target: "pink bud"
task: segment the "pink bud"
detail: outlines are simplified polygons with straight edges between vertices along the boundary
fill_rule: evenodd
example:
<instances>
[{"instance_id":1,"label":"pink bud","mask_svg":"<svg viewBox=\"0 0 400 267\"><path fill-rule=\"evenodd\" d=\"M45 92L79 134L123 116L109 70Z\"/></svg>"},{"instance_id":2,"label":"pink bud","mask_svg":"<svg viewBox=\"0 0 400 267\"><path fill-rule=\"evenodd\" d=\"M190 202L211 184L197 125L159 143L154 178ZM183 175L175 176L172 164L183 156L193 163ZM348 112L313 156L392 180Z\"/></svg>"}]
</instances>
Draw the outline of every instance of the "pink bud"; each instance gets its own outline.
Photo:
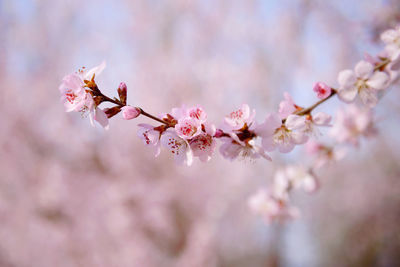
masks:
<instances>
[{"instance_id":1,"label":"pink bud","mask_svg":"<svg viewBox=\"0 0 400 267\"><path fill-rule=\"evenodd\" d=\"M218 138L222 137L224 133L221 129L217 129L215 133L214 137Z\"/></svg>"},{"instance_id":2,"label":"pink bud","mask_svg":"<svg viewBox=\"0 0 400 267\"><path fill-rule=\"evenodd\" d=\"M120 101L125 105L126 105L127 93L127 87L125 83L123 82L121 82L117 90L118 92L119 98L120 96Z\"/></svg>"},{"instance_id":3,"label":"pink bud","mask_svg":"<svg viewBox=\"0 0 400 267\"><path fill-rule=\"evenodd\" d=\"M123 82L121 82L118 88L123 91L127 91L127 85Z\"/></svg>"},{"instance_id":4,"label":"pink bud","mask_svg":"<svg viewBox=\"0 0 400 267\"><path fill-rule=\"evenodd\" d=\"M323 99L324 99L331 95L331 91L332 91L331 87L322 82L318 82L314 84L313 91L315 91L317 94L318 98Z\"/></svg>"},{"instance_id":5,"label":"pink bud","mask_svg":"<svg viewBox=\"0 0 400 267\"><path fill-rule=\"evenodd\" d=\"M141 110L139 108L130 106L125 106L121 108L123 117L126 120L130 120L135 118L139 116L141 112Z\"/></svg>"}]
</instances>

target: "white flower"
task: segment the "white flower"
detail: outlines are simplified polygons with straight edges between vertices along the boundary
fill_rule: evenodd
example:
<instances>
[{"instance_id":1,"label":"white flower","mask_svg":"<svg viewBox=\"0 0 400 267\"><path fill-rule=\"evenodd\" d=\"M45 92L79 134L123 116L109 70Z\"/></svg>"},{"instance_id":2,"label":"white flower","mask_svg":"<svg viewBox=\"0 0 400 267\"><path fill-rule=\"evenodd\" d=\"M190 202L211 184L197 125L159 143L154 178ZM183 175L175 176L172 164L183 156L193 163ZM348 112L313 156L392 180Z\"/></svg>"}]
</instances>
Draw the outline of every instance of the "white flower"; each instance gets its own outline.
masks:
<instances>
[{"instance_id":1,"label":"white flower","mask_svg":"<svg viewBox=\"0 0 400 267\"><path fill-rule=\"evenodd\" d=\"M160 132L156 130L155 130L153 126L148 124L138 124L139 128L140 127L137 133L138 137L141 138L146 146L150 146L154 148L155 152L155 157L157 157L160 153L160 141L159 143L160 137Z\"/></svg>"},{"instance_id":2,"label":"white flower","mask_svg":"<svg viewBox=\"0 0 400 267\"><path fill-rule=\"evenodd\" d=\"M281 196L285 196L291 188L296 189L301 188L308 193L312 193L316 191L319 187L319 182L315 176L312 172L307 170L304 166L298 165L289 165L284 168L279 170L275 173L274 182L274 193Z\"/></svg>"},{"instance_id":3,"label":"white flower","mask_svg":"<svg viewBox=\"0 0 400 267\"><path fill-rule=\"evenodd\" d=\"M264 189L260 189L248 199L248 205L251 210L258 215L262 216L267 223L269 223L275 220L279 220L281 221L294 219L299 217L299 213L298 209L290 205L289 200L280 198L276 196L272 193Z\"/></svg>"},{"instance_id":4,"label":"white flower","mask_svg":"<svg viewBox=\"0 0 400 267\"><path fill-rule=\"evenodd\" d=\"M372 111L368 109L362 109L354 105L350 105L343 109L343 108L338 110L336 115L336 119L330 132L330 135L336 139L340 143L348 143L357 146L359 143L359 137L364 136L368 137L376 133L376 129L374 128L373 117Z\"/></svg>"},{"instance_id":5,"label":"white flower","mask_svg":"<svg viewBox=\"0 0 400 267\"><path fill-rule=\"evenodd\" d=\"M349 103L354 101L357 95L358 94L365 105L373 107L377 104L378 100L377 91L385 89L389 77L386 73L379 71L374 71L374 66L370 63L366 61L360 61L356 66L354 71L352 70L344 70L339 73L338 78L339 87L338 92L339 98L345 102Z\"/></svg>"},{"instance_id":6,"label":"white flower","mask_svg":"<svg viewBox=\"0 0 400 267\"><path fill-rule=\"evenodd\" d=\"M321 134L318 128L318 127L325 126L330 126L331 116L327 114L322 112L319 112L314 115L313 116L309 115L306 116L305 125L305 130L304 128L305 133L309 135L310 136L317 137Z\"/></svg>"},{"instance_id":7,"label":"white flower","mask_svg":"<svg viewBox=\"0 0 400 267\"><path fill-rule=\"evenodd\" d=\"M85 114L89 113L89 116L91 124L94 125L94 120L101 124L107 130L109 126L107 116L104 111L96 106L94 102L93 97L86 86L85 81L91 80L95 76L100 74L104 69L106 65L104 61L98 66L93 68L87 71L85 70L81 70L77 73L73 73L68 75L64 77L62 83L59 88L62 95L61 99L64 103L65 108L67 112L76 111Z\"/></svg>"},{"instance_id":8,"label":"white flower","mask_svg":"<svg viewBox=\"0 0 400 267\"><path fill-rule=\"evenodd\" d=\"M188 142L177 135L175 131L171 129L168 129L167 131L163 133L160 140L162 145L168 149L174 156L175 161L179 164L190 166L192 164L193 160L193 154Z\"/></svg>"},{"instance_id":9,"label":"white flower","mask_svg":"<svg viewBox=\"0 0 400 267\"><path fill-rule=\"evenodd\" d=\"M232 112L224 118L224 124L222 125L222 129L227 132L233 131L234 130L238 130L242 128L247 124L247 126L250 126L254 121L255 114L255 110L251 111L250 110L249 106L246 104L242 104L241 108L237 110Z\"/></svg>"},{"instance_id":10,"label":"white flower","mask_svg":"<svg viewBox=\"0 0 400 267\"><path fill-rule=\"evenodd\" d=\"M386 31L381 34L381 39L386 45L385 50L384 50L389 57L392 61L396 61L399 59L400 53L400 27L395 28L397 29L390 29Z\"/></svg>"},{"instance_id":11,"label":"white flower","mask_svg":"<svg viewBox=\"0 0 400 267\"><path fill-rule=\"evenodd\" d=\"M304 116L293 115L289 115L283 124L280 116L276 113L270 113L267 117L264 123L259 125L255 130L256 134L262 137L262 144L263 148L267 151L272 151L277 148L282 153L287 153L293 150L296 145L305 143L308 139L308 138L304 131L306 125Z\"/></svg>"}]
</instances>

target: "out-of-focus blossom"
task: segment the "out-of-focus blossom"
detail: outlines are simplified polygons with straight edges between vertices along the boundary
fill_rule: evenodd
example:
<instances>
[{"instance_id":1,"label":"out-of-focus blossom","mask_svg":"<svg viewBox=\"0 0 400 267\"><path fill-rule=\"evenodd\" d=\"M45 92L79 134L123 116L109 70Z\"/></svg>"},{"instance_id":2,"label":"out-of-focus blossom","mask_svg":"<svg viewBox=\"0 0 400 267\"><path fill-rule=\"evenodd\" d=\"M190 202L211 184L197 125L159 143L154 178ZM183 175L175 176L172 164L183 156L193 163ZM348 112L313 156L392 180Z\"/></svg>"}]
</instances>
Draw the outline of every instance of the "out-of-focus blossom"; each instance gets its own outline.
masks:
<instances>
[{"instance_id":1,"label":"out-of-focus blossom","mask_svg":"<svg viewBox=\"0 0 400 267\"><path fill-rule=\"evenodd\" d=\"M139 108L130 106L125 106L121 108L122 112L122 115L125 120L130 120L135 118L139 116L141 112Z\"/></svg>"},{"instance_id":2,"label":"out-of-focus blossom","mask_svg":"<svg viewBox=\"0 0 400 267\"><path fill-rule=\"evenodd\" d=\"M193 153L188 142L184 139L178 136L174 130L170 129L169 129L161 135L161 139L160 140L162 145L168 149L173 155L176 162L181 165L185 165L189 166L192 164L193 160Z\"/></svg>"},{"instance_id":3,"label":"out-of-focus blossom","mask_svg":"<svg viewBox=\"0 0 400 267\"><path fill-rule=\"evenodd\" d=\"M276 196L272 193L264 189L260 189L248 199L248 204L251 210L256 214L260 216L268 223L276 220L281 221L289 220L297 218L300 214L297 208L291 206L288 199L284 198L280 198Z\"/></svg>"},{"instance_id":4,"label":"out-of-focus blossom","mask_svg":"<svg viewBox=\"0 0 400 267\"><path fill-rule=\"evenodd\" d=\"M362 136L368 137L375 134L376 130L374 126L373 114L371 110L364 108L357 107L356 105L350 105L345 108L342 108L338 110L336 115L336 119L330 132L330 135L336 139L340 143L348 143L357 146L359 145L359 138Z\"/></svg>"},{"instance_id":5,"label":"out-of-focus blossom","mask_svg":"<svg viewBox=\"0 0 400 267\"><path fill-rule=\"evenodd\" d=\"M376 106L378 99L377 92L386 88L387 82L389 80L389 76L384 72L378 71L374 71L374 65L366 61L361 61L355 66L355 70L344 70L339 73L338 78L339 87L338 92L339 98L344 101L348 103L353 102L358 94L364 104L370 107Z\"/></svg>"},{"instance_id":6,"label":"out-of-focus blossom","mask_svg":"<svg viewBox=\"0 0 400 267\"><path fill-rule=\"evenodd\" d=\"M317 93L317 97L321 99L324 99L331 95L332 90L329 86L322 82L316 82L313 87L313 91Z\"/></svg>"},{"instance_id":7,"label":"out-of-focus blossom","mask_svg":"<svg viewBox=\"0 0 400 267\"><path fill-rule=\"evenodd\" d=\"M391 29L387 30L381 34L381 39L386 45L384 50L388 56L392 61L396 62L399 60L400 54L400 27L396 27L395 29Z\"/></svg>"},{"instance_id":8,"label":"out-of-focus blossom","mask_svg":"<svg viewBox=\"0 0 400 267\"><path fill-rule=\"evenodd\" d=\"M295 145L302 144L306 142L308 138L304 131L306 124L304 116L293 115L289 115L283 124L281 118L277 113L270 113L267 117L264 123L258 126L255 131L258 135L262 137L262 144L263 148L267 151L272 151L277 148L281 153L287 153L293 150Z\"/></svg>"},{"instance_id":9,"label":"out-of-focus blossom","mask_svg":"<svg viewBox=\"0 0 400 267\"><path fill-rule=\"evenodd\" d=\"M301 188L308 193L312 193L316 191L319 187L319 183L317 178L316 178L315 174L308 170L302 165L289 165L284 168L280 169L275 173L274 182L274 190L277 195L284 196L288 190Z\"/></svg>"},{"instance_id":10,"label":"out-of-focus blossom","mask_svg":"<svg viewBox=\"0 0 400 267\"><path fill-rule=\"evenodd\" d=\"M318 127L325 126L330 126L331 118L332 118L330 115L323 112L319 112L314 115L310 115L310 114L305 116L305 128L304 130L306 134L313 137L317 137L321 134L318 128Z\"/></svg>"},{"instance_id":11,"label":"out-of-focus blossom","mask_svg":"<svg viewBox=\"0 0 400 267\"><path fill-rule=\"evenodd\" d=\"M280 102L279 107L279 114L282 120L286 118L291 114L297 110L297 107L293 100L293 99L289 93L285 91L284 96L284 100Z\"/></svg>"},{"instance_id":12,"label":"out-of-focus blossom","mask_svg":"<svg viewBox=\"0 0 400 267\"><path fill-rule=\"evenodd\" d=\"M233 135L232 134L232 138L223 137L219 139L223 142L220 147L220 152L222 156L230 160L233 160L240 156L244 159L248 158L251 159L256 159L262 157L268 160L272 160L270 156L266 154L263 148L255 144L255 140L251 140L246 143L239 140L237 136Z\"/></svg>"},{"instance_id":13,"label":"out-of-focus blossom","mask_svg":"<svg viewBox=\"0 0 400 267\"><path fill-rule=\"evenodd\" d=\"M330 163L336 162L342 159L346 156L347 152L347 150L345 147L339 146L332 147L324 145L312 140L310 140L306 145L306 150L309 155L314 156L314 160L313 167L314 169L318 169L327 165Z\"/></svg>"}]
</instances>

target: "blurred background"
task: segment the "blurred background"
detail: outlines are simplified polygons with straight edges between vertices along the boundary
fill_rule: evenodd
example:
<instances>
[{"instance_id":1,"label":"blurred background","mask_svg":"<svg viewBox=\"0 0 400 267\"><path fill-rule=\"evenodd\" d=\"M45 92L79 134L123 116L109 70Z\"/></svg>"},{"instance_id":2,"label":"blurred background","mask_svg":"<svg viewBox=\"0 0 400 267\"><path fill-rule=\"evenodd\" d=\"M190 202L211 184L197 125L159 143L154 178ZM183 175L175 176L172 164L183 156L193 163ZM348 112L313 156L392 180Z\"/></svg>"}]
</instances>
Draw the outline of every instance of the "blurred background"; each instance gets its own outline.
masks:
<instances>
[{"instance_id":1,"label":"blurred background","mask_svg":"<svg viewBox=\"0 0 400 267\"><path fill-rule=\"evenodd\" d=\"M120 81L128 84L128 102L155 114L169 111L173 106L200 104L207 110L210 121L219 124L224 116L244 102L255 108L260 122L268 111L276 110L284 91L291 92L298 104L308 106L317 100L312 90L313 83L320 80L337 87L337 73L344 68L352 68L367 50L372 55L380 51L379 32L398 24L400 17L400 2L387 0L328 1L322 0L240 0L110 1L0 0L0 210L0 267L50 266L186 266L233 266L400 266L400 188L399 89L395 86L376 108L380 134L372 140L365 140L342 161L317 173L323 187L314 195L294 194L294 202L302 212L301 218L291 223L267 225L247 208L247 198L259 188L269 184L275 170L286 163L305 163L304 149L298 148L288 156L272 153L273 161L226 161L218 154L206 164L196 160L191 168L177 166L165 150L157 160L136 136L137 122L151 122L145 118L124 122L119 115L112 119L109 131L90 127L89 120L76 113L64 113L58 89L63 76L84 66L91 68L106 59L107 68L96 80L103 92L113 96ZM340 104L335 98L320 109L332 115Z\"/></svg>"}]
</instances>

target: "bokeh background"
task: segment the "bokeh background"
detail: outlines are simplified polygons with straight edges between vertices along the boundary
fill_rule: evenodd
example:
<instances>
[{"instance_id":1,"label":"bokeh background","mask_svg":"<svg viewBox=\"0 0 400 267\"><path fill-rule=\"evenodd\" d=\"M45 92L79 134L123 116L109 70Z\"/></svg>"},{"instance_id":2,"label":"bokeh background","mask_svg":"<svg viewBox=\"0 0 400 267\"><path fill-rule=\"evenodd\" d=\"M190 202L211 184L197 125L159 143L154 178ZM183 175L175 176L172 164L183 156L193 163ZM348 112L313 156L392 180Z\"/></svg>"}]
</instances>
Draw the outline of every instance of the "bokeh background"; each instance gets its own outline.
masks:
<instances>
[{"instance_id":1,"label":"bokeh background","mask_svg":"<svg viewBox=\"0 0 400 267\"><path fill-rule=\"evenodd\" d=\"M311 88L316 80L336 86L337 73L344 68L352 68L365 51L375 54L383 47L379 40L379 32L397 24L400 18L400 3L396 1L360 0L355 1L295 0L202 0L148 1L48 0L0 0L0 216L0 267L57 266L200 266L400 266L400 192L399 87L393 87L381 101L376 111L379 136L365 141L337 165L318 171L322 187L315 195L294 194L294 203L301 209L302 217L292 223L267 225L247 208L246 199L260 187L269 185L276 169L288 163L307 163L304 149L298 148L288 156L273 154L274 162L226 161L218 154L206 165L196 160L193 167L176 166L167 152L156 159L136 136L137 122L150 122L145 118L124 122L119 115L112 120L110 131L91 127L87 118L82 119L78 113L65 113L59 99L58 87L63 76L85 66L91 68L106 59L108 68L97 79L100 89L113 96L119 83L124 80L128 86L128 102L155 114L168 111L174 106L200 104L207 110L210 121L218 124L224 115L245 102L257 109L257 120L262 120L267 112L276 110L284 91L291 92L299 105L308 105L317 100ZM340 104L336 99L319 109L332 114Z\"/></svg>"}]
</instances>

